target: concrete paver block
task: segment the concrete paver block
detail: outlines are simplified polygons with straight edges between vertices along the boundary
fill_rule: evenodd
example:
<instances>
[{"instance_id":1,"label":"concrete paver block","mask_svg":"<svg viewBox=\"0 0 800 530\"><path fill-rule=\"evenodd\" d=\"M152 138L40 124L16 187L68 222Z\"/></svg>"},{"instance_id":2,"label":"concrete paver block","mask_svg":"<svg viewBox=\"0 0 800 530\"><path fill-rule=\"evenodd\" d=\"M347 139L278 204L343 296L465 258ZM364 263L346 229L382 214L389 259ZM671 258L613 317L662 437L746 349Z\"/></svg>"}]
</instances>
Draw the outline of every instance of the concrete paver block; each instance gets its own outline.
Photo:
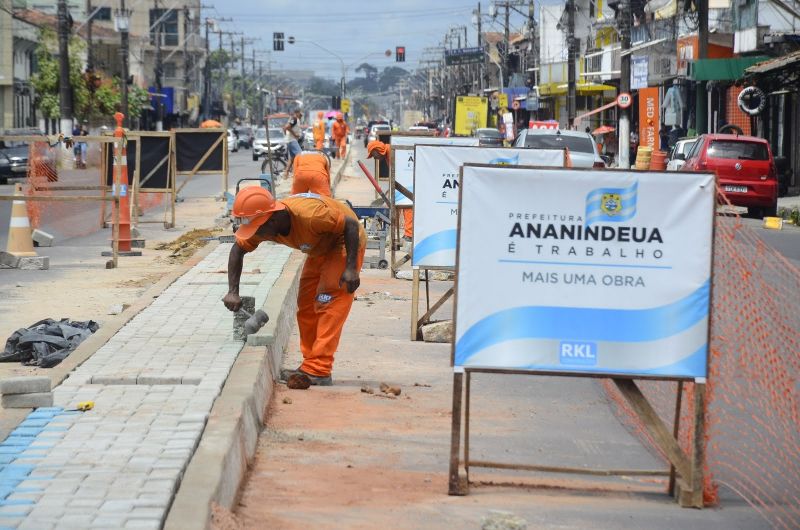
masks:
<instances>
[{"instance_id":1,"label":"concrete paver block","mask_svg":"<svg viewBox=\"0 0 800 530\"><path fill-rule=\"evenodd\" d=\"M50 262L48 256L33 256L29 257L20 257L17 268L21 270L48 270Z\"/></svg>"},{"instance_id":2,"label":"concrete paver block","mask_svg":"<svg viewBox=\"0 0 800 530\"><path fill-rule=\"evenodd\" d=\"M4 408L28 408L49 407L53 405L53 394L50 392L37 392L39 393L16 394L3 395L0 402Z\"/></svg>"},{"instance_id":3,"label":"concrete paver block","mask_svg":"<svg viewBox=\"0 0 800 530\"><path fill-rule=\"evenodd\" d=\"M39 229L34 229L31 236L35 246L44 247L52 247L54 240L54 236Z\"/></svg>"},{"instance_id":4,"label":"concrete paver block","mask_svg":"<svg viewBox=\"0 0 800 530\"><path fill-rule=\"evenodd\" d=\"M51 391L51 379L47 376L21 376L17 377L13 377L0 380L0 394L7 395L16 394L42 393Z\"/></svg>"}]
</instances>

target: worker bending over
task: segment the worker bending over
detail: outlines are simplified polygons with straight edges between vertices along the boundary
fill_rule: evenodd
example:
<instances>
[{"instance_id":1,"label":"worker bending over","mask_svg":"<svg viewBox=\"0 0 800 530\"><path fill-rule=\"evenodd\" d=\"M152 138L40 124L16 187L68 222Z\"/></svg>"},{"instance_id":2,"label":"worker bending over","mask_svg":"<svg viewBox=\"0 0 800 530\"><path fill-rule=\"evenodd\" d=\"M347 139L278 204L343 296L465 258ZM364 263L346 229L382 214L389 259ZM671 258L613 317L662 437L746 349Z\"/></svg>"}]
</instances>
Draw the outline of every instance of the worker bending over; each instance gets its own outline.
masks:
<instances>
[{"instance_id":1,"label":"worker bending over","mask_svg":"<svg viewBox=\"0 0 800 530\"><path fill-rule=\"evenodd\" d=\"M379 160L385 160L391 169L391 149L390 145L377 140L373 140L368 143L367 148L368 158L373 158ZM403 213L404 235L403 237L405 241L411 241L413 237L413 208L401 208Z\"/></svg>"},{"instance_id":2,"label":"worker bending over","mask_svg":"<svg viewBox=\"0 0 800 530\"><path fill-rule=\"evenodd\" d=\"M292 195L309 192L328 197L332 196L330 184L330 161L326 155L320 152L311 152L305 151L295 157L293 163L293 170Z\"/></svg>"},{"instance_id":3,"label":"worker bending over","mask_svg":"<svg viewBox=\"0 0 800 530\"><path fill-rule=\"evenodd\" d=\"M297 317L303 361L299 369L282 372L282 379L298 373L308 377L313 385L333 385L331 376L335 352L356 291L360 284L359 272L362 265L366 242L366 234L353 211L344 204L331 198L314 194L300 194L278 201L266 190L257 186L243 188L236 196L232 211L241 224L229 254L228 273L229 291L222 300L230 311L238 311L242 304L239 294L239 287L244 255L265 241L272 241L304 252L307 256L300 278Z\"/></svg>"}]
</instances>

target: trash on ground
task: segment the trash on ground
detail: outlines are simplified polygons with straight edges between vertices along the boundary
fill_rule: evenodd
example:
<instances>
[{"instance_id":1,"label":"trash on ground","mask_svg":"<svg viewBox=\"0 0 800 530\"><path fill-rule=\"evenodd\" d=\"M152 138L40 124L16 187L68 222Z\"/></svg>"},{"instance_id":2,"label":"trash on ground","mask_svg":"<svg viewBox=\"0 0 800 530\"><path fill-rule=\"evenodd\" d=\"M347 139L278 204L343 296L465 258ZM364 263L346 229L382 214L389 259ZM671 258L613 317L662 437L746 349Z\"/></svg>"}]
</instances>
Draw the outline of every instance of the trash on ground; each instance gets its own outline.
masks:
<instances>
[{"instance_id":1,"label":"trash on ground","mask_svg":"<svg viewBox=\"0 0 800 530\"><path fill-rule=\"evenodd\" d=\"M0 362L21 362L25 365L38 366L44 368L56 366L77 348L79 344L99 329L99 325L93 321L72 321L65 318L58 321L51 319L44 319L26 328L21 328L14 332L7 340L4 351L0 355Z\"/></svg>"},{"instance_id":2,"label":"trash on ground","mask_svg":"<svg viewBox=\"0 0 800 530\"><path fill-rule=\"evenodd\" d=\"M370 394L374 394L374 392L375 392L373 388L367 385L365 385L361 387L361 392L363 393Z\"/></svg>"}]
</instances>

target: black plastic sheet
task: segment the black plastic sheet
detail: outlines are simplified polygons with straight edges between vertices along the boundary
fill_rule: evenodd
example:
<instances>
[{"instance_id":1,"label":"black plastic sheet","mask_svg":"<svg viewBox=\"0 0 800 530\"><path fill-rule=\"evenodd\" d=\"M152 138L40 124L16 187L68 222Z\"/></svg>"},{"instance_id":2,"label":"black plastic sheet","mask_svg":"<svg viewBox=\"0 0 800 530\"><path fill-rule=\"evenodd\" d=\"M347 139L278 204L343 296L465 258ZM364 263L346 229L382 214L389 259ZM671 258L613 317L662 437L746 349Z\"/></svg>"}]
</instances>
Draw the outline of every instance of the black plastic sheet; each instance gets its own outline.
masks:
<instances>
[{"instance_id":1,"label":"black plastic sheet","mask_svg":"<svg viewBox=\"0 0 800 530\"><path fill-rule=\"evenodd\" d=\"M56 366L77 348L79 344L99 329L99 325L93 321L80 321L44 319L26 328L21 328L16 331L7 339L4 351L0 355L0 362L21 362L26 365L38 366L45 368Z\"/></svg>"}]
</instances>

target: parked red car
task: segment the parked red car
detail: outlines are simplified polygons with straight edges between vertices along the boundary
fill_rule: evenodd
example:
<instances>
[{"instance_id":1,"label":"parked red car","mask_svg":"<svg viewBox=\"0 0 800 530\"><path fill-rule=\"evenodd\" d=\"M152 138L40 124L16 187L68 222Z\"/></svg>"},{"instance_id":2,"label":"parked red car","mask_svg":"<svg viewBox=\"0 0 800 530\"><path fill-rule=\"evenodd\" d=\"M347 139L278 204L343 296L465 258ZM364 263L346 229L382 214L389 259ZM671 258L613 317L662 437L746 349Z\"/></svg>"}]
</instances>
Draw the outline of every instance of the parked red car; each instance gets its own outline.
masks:
<instances>
[{"instance_id":1,"label":"parked red car","mask_svg":"<svg viewBox=\"0 0 800 530\"><path fill-rule=\"evenodd\" d=\"M776 167L768 142L764 139L751 136L722 134L707 134L701 136L686 156L686 162L680 171L701 171L708 170L716 173L719 187L731 204L748 208L748 216L759 218L766 216L775 216L777 211L778 184Z\"/></svg>"}]
</instances>

